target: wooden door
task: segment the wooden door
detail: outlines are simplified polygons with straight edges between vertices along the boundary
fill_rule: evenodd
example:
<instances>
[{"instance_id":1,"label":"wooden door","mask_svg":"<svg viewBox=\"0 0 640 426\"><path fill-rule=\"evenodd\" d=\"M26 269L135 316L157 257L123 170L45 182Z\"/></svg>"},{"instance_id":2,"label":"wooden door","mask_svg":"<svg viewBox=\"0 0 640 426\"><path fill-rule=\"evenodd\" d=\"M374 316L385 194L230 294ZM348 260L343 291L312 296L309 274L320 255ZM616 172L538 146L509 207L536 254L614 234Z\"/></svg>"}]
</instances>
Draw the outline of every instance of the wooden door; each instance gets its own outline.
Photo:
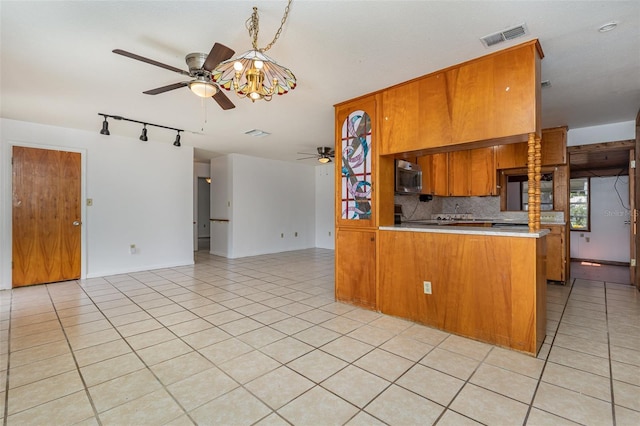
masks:
<instances>
[{"instance_id":1,"label":"wooden door","mask_svg":"<svg viewBox=\"0 0 640 426\"><path fill-rule=\"evenodd\" d=\"M79 153L14 146L13 151L13 191L12 226L13 238L12 261L13 287L69 280L81 278L81 218L80 214L81 190L81 157Z\"/></svg>"}]
</instances>

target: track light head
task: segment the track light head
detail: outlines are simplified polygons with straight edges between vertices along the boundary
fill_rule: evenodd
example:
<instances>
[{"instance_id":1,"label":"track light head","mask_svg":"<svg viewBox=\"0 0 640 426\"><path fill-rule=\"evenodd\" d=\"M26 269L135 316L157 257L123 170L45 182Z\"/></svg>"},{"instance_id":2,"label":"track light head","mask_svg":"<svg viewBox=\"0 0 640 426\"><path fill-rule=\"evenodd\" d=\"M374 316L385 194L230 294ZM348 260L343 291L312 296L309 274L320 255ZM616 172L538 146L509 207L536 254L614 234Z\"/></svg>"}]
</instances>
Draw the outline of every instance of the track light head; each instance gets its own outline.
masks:
<instances>
[{"instance_id":1,"label":"track light head","mask_svg":"<svg viewBox=\"0 0 640 426\"><path fill-rule=\"evenodd\" d=\"M180 139L180 132L178 131L176 138L173 144L174 146L179 147L181 146Z\"/></svg>"},{"instance_id":2,"label":"track light head","mask_svg":"<svg viewBox=\"0 0 640 426\"><path fill-rule=\"evenodd\" d=\"M139 139L142 141L148 141L147 132L146 124L145 124L142 130L142 133Z\"/></svg>"},{"instance_id":3,"label":"track light head","mask_svg":"<svg viewBox=\"0 0 640 426\"><path fill-rule=\"evenodd\" d=\"M106 117L106 115L102 124L102 128L100 132L100 134L105 135L110 135L109 129L108 126L108 122Z\"/></svg>"}]
</instances>

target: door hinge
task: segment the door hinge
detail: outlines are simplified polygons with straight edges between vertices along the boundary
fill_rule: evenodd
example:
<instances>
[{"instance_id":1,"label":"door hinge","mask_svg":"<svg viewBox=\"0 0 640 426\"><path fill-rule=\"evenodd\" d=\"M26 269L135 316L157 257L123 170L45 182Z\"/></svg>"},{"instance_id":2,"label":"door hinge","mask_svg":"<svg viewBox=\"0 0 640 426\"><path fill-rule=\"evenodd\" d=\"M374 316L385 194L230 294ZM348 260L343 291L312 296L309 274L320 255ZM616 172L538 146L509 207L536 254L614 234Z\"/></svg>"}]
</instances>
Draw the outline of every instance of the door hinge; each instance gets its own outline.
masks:
<instances>
[{"instance_id":1,"label":"door hinge","mask_svg":"<svg viewBox=\"0 0 640 426\"><path fill-rule=\"evenodd\" d=\"M630 168L631 168L635 169L636 167L636 160L631 160L630 163Z\"/></svg>"},{"instance_id":2,"label":"door hinge","mask_svg":"<svg viewBox=\"0 0 640 426\"><path fill-rule=\"evenodd\" d=\"M635 267L636 265L636 259L631 259L630 262L630 266Z\"/></svg>"}]
</instances>

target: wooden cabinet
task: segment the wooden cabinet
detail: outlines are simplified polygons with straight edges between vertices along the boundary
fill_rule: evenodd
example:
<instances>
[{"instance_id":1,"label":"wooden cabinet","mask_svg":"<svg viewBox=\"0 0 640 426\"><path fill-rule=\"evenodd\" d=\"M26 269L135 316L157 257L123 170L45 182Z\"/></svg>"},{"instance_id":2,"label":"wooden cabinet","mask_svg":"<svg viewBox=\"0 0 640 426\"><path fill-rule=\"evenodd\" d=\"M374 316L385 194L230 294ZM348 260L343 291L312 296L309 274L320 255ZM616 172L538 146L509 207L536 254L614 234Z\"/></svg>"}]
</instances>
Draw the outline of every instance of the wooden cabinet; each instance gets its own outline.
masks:
<instances>
[{"instance_id":1,"label":"wooden cabinet","mask_svg":"<svg viewBox=\"0 0 640 426\"><path fill-rule=\"evenodd\" d=\"M470 165L469 196L475 196L497 195L496 177L495 156L493 147L482 148L470 150L469 159Z\"/></svg>"},{"instance_id":2,"label":"wooden cabinet","mask_svg":"<svg viewBox=\"0 0 640 426\"><path fill-rule=\"evenodd\" d=\"M541 146L541 162L543 166L554 165L562 165L567 163L566 151L567 131L567 127L556 127L558 128L542 129ZM501 169L520 168L527 167L528 153L528 147L526 142L520 143L496 146L496 168Z\"/></svg>"},{"instance_id":3,"label":"wooden cabinet","mask_svg":"<svg viewBox=\"0 0 640 426\"><path fill-rule=\"evenodd\" d=\"M377 231L369 230L358 230L343 228L338 228L336 235L336 241L335 256L336 262L335 294L336 300L345 302L371 309L376 309L376 287L375 283L376 267L376 237Z\"/></svg>"},{"instance_id":4,"label":"wooden cabinet","mask_svg":"<svg viewBox=\"0 0 640 426\"><path fill-rule=\"evenodd\" d=\"M546 272L547 280L565 282L568 276L568 238L567 227L564 225L551 225L543 224L540 228L550 229L550 233L546 236L547 246L546 266L547 274Z\"/></svg>"},{"instance_id":5,"label":"wooden cabinet","mask_svg":"<svg viewBox=\"0 0 640 426\"><path fill-rule=\"evenodd\" d=\"M544 271L544 239L534 238L427 232L410 232L383 230L378 233L379 241L378 307L382 313L407 319L463 336L522 351L535 355L544 341L546 328L546 283ZM431 281L432 294L424 294L423 280Z\"/></svg>"},{"instance_id":6,"label":"wooden cabinet","mask_svg":"<svg viewBox=\"0 0 640 426\"><path fill-rule=\"evenodd\" d=\"M541 144L541 148L542 158L541 156L542 165L560 165L567 164L567 151L566 147L567 141L567 127L563 126L564 127L559 127L542 130Z\"/></svg>"},{"instance_id":7,"label":"wooden cabinet","mask_svg":"<svg viewBox=\"0 0 640 426\"><path fill-rule=\"evenodd\" d=\"M497 192L494 153L493 147L464 150L435 154L419 157L418 161L423 171L423 193L442 196L480 196L495 195Z\"/></svg>"},{"instance_id":8,"label":"wooden cabinet","mask_svg":"<svg viewBox=\"0 0 640 426\"><path fill-rule=\"evenodd\" d=\"M526 142L524 143L519 143L495 146L496 168L500 169L523 168L527 167L528 157L528 147Z\"/></svg>"},{"instance_id":9,"label":"wooden cabinet","mask_svg":"<svg viewBox=\"0 0 640 426\"><path fill-rule=\"evenodd\" d=\"M426 147L451 145L451 125L448 114L444 73L436 73L392 87L382 91L381 138L380 154L386 154L408 152Z\"/></svg>"},{"instance_id":10,"label":"wooden cabinet","mask_svg":"<svg viewBox=\"0 0 640 426\"><path fill-rule=\"evenodd\" d=\"M448 181L449 196L468 196L470 191L469 187L469 183L471 179L471 172L469 167L470 163L470 150L463 150L451 152L448 155L449 172Z\"/></svg>"},{"instance_id":11,"label":"wooden cabinet","mask_svg":"<svg viewBox=\"0 0 640 426\"><path fill-rule=\"evenodd\" d=\"M448 166L448 153L440 153L418 157L418 163L421 167L423 175L423 188L422 193L441 196L447 196L449 191L448 188L448 177L449 173Z\"/></svg>"},{"instance_id":12,"label":"wooden cabinet","mask_svg":"<svg viewBox=\"0 0 640 426\"><path fill-rule=\"evenodd\" d=\"M542 52L537 39L529 42L436 72L382 91L382 101L380 154L384 155L423 150L432 148L492 140L510 142L527 140L528 134L539 130L537 118L540 112L540 62Z\"/></svg>"},{"instance_id":13,"label":"wooden cabinet","mask_svg":"<svg viewBox=\"0 0 640 426\"><path fill-rule=\"evenodd\" d=\"M335 208L336 226L361 227L373 227L377 225L376 218L376 194L373 189L376 182L374 171L376 166L376 156L374 142L377 137L377 102L375 96L367 96L337 106L335 112L336 121L335 128L335 152L340 154L335 157L336 165L335 169L336 201Z\"/></svg>"},{"instance_id":14,"label":"wooden cabinet","mask_svg":"<svg viewBox=\"0 0 640 426\"><path fill-rule=\"evenodd\" d=\"M335 219L336 226L335 273L335 299L371 309L377 309L376 292L376 243L377 227L381 224L393 224L393 210L381 211L379 204L393 206L393 182L394 162L392 157L379 157L377 150L379 93L337 105L335 111L335 152L341 154L336 156L335 179Z\"/></svg>"}]
</instances>

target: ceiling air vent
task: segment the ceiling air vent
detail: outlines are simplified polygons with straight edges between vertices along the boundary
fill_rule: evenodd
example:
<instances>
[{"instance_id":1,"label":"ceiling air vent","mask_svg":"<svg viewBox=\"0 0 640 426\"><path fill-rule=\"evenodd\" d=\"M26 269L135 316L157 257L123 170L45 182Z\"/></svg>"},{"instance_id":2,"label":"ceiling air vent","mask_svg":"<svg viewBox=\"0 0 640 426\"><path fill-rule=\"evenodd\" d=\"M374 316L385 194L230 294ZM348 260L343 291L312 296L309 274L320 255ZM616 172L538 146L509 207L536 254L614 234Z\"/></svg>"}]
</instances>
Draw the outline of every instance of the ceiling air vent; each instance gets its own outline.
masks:
<instances>
[{"instance_id":1,"label":"ceiling air vent","mask_svg":"<svg viewBox=\"0 0 640 426\"><path fill-rule=\"evenodd\" d=\"M527 28L525 23L523 23L514 27L506 29L500 32L495 33L482 37L481 40L486 47L490 47L500 43L520 37L525 35L528 33Z\"/></svg>"}]
</instances>

